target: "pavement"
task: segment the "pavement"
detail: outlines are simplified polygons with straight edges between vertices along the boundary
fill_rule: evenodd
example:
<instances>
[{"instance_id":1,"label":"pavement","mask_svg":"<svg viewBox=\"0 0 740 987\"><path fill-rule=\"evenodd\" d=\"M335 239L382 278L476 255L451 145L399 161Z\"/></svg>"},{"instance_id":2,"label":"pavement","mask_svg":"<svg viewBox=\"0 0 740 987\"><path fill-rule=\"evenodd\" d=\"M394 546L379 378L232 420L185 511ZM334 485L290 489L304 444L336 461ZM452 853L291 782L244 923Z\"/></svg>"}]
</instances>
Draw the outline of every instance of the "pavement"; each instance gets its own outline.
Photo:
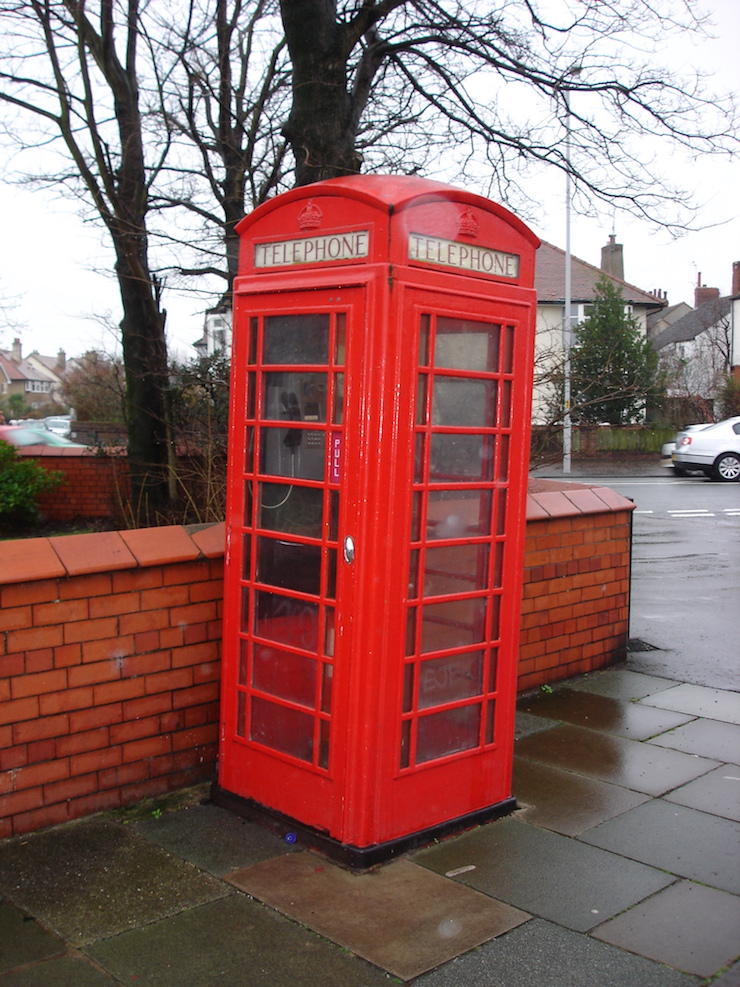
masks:
<instances>
[{"instance_id":1,"label":"pavement","mask_svg":"<svg viewBox=\"0 0 740 987\"><path fill-rule=\"evenodd\" d=\"M98 987L135 984L156 987L362 987L398 983L428 987L740 987L740 694L650 673L648 645L635 640L628 662L519 699L513 788L519 807L512 815L413 852L365 874L351 874L321 856L210 803L207 786L0 843L0 987Z\"/></svg>"}]
</instances>

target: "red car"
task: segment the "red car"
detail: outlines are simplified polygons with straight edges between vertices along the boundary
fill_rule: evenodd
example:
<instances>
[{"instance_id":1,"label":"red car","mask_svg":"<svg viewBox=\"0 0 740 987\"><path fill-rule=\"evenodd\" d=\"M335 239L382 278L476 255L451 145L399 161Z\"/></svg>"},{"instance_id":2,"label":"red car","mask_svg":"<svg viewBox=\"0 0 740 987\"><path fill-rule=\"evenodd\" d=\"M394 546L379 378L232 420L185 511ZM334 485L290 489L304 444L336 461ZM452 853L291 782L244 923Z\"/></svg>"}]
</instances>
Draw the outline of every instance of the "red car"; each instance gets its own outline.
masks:
<instances>
[{"instance_id":1,"label":"red car","mask_svg":"<svg viewBox=\"0 0 740 987\"><path fill-rule=\"evenodd\" d=\"M58 447L84 447L46 429L42 423L37 428L26 425L0 425L0 439L16 447L39 445Z\"/></svg>"}]
</instances>

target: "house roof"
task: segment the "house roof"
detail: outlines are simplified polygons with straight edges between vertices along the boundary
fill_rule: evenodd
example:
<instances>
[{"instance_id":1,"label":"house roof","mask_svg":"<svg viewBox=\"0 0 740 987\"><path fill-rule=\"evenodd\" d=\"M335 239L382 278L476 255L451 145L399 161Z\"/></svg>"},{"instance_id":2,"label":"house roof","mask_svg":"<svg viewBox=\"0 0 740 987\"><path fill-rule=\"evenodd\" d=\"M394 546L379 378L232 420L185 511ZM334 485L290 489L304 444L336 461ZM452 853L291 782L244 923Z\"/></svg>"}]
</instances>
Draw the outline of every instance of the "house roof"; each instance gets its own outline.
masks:
<instances>
[{"instance_id":1,"label":"house roof","mask_svg":"<svg viewBox=\"0 0 740 987\"><path fill-rule=\"evenodd\" d=\"M8 358L6 354L0 351L0 368L8 381L18 380L21 381L27 379L21 371L18 365Z\"/></svg>"},{"instance_id":2,"label":"house roof","mask_svg":"<svg viewBox=\"0 0 740 987\"><path fill-rule=\"evenodd\" d=\"M23 359L19 362L13 361L11 352L5 351L0 351L0 364L9 380L16 380L47 381L52 382L56 379L50 372L40 369L27 359Z\"/></svg>"},{"instance_id":3,"label":"house roof","mask_svg":"<svg viewBox=\"0 0 740 987\"><path fill-rule=\"evenodd\" d=\"M596 299L595 288L600 278L606 276L621 288L625 303L642 305L656 310L664 308L666 301L621 279L607 274L603 270L571 255L571 295L573 303L588 303ZM543 240L536 254L535 265L535 286L539 302L563 304L565 291L564 281L565 251Z\"/></svg>"},{"instance_id":4,"label":"house roof","mask_svg":"<svg viewBox=\"0 0 740 987\"><path fill-rule=\"evenodd\" d=\"M725 296L708 300L682 317L655 336L652 341L654 348L659 350L668 345L692 340L705 331L718 323L729 315L731 304L731 296Z\"/></svg>"}]
</instances>

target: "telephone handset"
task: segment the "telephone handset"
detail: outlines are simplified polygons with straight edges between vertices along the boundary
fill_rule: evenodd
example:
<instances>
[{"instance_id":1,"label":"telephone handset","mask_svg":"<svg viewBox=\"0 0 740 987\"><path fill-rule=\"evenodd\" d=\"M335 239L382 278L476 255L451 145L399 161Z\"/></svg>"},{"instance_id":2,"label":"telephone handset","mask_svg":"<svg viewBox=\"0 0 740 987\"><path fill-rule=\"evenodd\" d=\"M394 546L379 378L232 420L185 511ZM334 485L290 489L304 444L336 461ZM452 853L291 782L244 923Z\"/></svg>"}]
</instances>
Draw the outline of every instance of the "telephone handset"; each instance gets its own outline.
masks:
<instances>
[{"instance_id":1,"label":"telephone handset","mask_svg":"<svg viewBox=\"0 0 740 987\"><path fill-rule=\"evenodd\" d=\"M287 417L287 420L296 421L302 420L301 410L295 393L283 391L280 396L280 403L285 412L280 417ZM284 445L292 451L296 450L301 444L302 440L302 430L298 429L288 429L283 440Z\"/></svg>"}]
</instances>

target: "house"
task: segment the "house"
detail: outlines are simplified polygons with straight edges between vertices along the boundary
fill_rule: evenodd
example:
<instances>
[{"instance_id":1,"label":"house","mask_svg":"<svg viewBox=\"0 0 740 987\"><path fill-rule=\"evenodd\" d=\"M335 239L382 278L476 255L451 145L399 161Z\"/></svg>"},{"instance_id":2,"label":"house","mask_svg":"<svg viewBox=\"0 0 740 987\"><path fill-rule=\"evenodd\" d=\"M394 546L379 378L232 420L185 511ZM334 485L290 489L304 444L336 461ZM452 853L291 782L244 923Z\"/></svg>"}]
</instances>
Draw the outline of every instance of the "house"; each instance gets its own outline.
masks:
<instances>
[{"instance_id":1,"label":"house","mask_svg":"<svg viewBox=\"0 0 740 987\"><path fill-rule=\"evenodd\" d=\"M565 308L565 274L566 252L544 240L536 254L535 271L535 285L538 300L533 403L533 423L546 425L552 418L550 404L553 390L549 380L553 369L562 361ZM616 236L610 235L608 243L602 248L600 268L571 255L571 322L574 327L586 318L596 297L596 284L605 274L621 289L626 311L634 318L647 337L649 319L667 309L667 299L662 292L648 292L624 281L623 246L616 243Z\"/></svg>"},{"instance_id":2,"label":"house","mask_svg":"<svg viewBox=\"0 0 740 987\"><path fill-rule=\"evenodd\" d=\"M0 350L0 400L6 402L14 395L21 395L25 405L34 410L42 409L56 400L61 383L60 377L46 367L36 353L23 359L21 341L16 337L10 350Z\"/></svg>"},{"instance_id":3,"label":"house","mask_svg":"<svg viewBox=\"0 0 740 987\"><path fill-rule=\"evenodd\" d=\"M730 371L740 377L740 344L737 339L740 329L740 261L733 264L731 295L720 296L719 289L702 285L700 273L695 291L695 307L665 326L652 336L652 341L659 354L662 366L669 375L668 397L675 403L684 403L686 407L682 414L711 416L716 395L723 380Z\"/></svg>"},{"instance_id":4,"label":"house","mask_svg":"<svg viewBox=\"0 0 740 987\"><path fill-rule=\"evenodd\" d=\"M232 328L232 306L230 296L224 295L216 306L206 311L205 315L203 336L192 345L200 357L210 356L220 353L225 356L230 356L231 350Z\"/></svg>"}]
</instances>

